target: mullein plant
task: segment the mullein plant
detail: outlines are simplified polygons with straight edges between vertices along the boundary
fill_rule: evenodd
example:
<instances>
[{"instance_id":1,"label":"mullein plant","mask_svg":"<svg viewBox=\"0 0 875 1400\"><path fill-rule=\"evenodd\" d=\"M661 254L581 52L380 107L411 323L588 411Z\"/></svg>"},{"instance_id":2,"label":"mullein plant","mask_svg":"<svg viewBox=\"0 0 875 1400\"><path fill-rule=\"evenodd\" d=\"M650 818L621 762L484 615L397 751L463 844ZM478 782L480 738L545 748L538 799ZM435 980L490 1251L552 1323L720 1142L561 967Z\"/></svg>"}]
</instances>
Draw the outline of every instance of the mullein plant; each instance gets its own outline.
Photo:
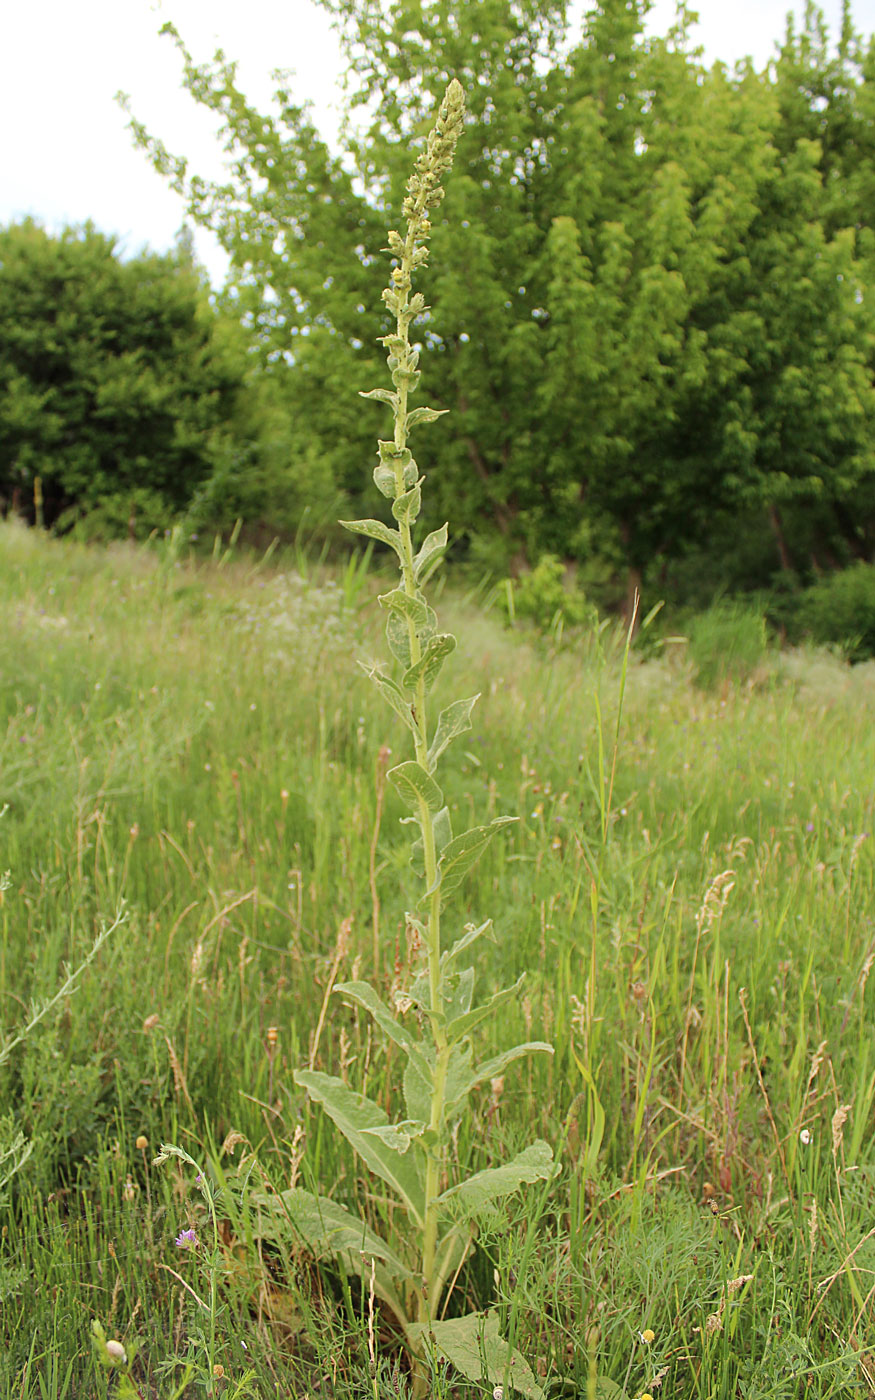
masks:
<instances>
[{"instance_id":1,"label":"mullein plant","mask_svg":"<svg viewBox=\"0 0 875 1400\"><path fill-rule=\"evenodd\" d=\"M462 965L464 954L491 929L491 921L467 926L448 948L441 941L445 903L509 817L500 817L455 836L436 770L452 740L469 728L477 696L455 700L432 719L429 696L445 661L457 644L453 636L440 630L423 588L447 546L447 525L428 534L416 549L413 530L420 511L423 480L407 442L412 429L435 420L440 411L408 404L419 383L419 350L410 340L411 326L427 309L422 293L412 291L413 276L427 265L431 215L444 198L440 180L450 170L464 118L464 93L453 79L408 184L403 207L407 234L389 231L388 248L394 264L383 300L397 325L383 338L393 387L370 390L362 396L388 405L394 416L393 439L379 442L374 484L391 503L395 529L374 519L342 523L352 531L388 545L399 559L400 584L378 599L386 614L386 636L397 679L381 668L364 668L408 733L413 756L388 772L415 829L410 863L422 889L415 910L406 916L427 955L427 966L390 1008L367 981L341 983L334 990L369 1013L381 1031L402 1051L404 1118L393 1122L379 1105L327 1073L302 1069L294 1079L331 1118L369 1170L387 1184L406 1218L401 1226L396 1208L389 1242L335 1201L295 1188L281 1197L281 1213L300 1239L322 1257L333 1257L347 1272L362 1276L397 1316L413 1357L448 1360L469 1378L512 1387L536 1399L544 1395L523 1358L499 1336L497 1312L442 1319L442 1304L473 1244L475 1216L526 1183L549 1180L555 1170L550 1146L538 1140L505 1163L449 1183L448 1144L476 1086L500 1076L511 1062L532 1051L553 1053L543 1041L522 1044L475 1064L470 1033L519 995L522 980L474 1006L475 969ZM412 1010L419 1034L401 1018Z\"/></svg>"}]
</instances>

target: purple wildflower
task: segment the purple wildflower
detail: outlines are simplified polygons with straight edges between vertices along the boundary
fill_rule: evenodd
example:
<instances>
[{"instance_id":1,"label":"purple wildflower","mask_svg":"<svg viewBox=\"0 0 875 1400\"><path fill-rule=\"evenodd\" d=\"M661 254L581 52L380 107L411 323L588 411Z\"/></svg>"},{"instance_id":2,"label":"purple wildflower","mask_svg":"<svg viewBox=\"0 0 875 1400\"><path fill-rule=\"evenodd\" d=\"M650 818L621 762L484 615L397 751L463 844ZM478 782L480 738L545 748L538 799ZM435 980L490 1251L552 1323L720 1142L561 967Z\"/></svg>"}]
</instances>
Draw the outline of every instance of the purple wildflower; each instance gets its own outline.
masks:
<instances>
[{"instance_id":1,"label":"purple wildflower","mask_svg":"<svg viewBox=\"0 0 875 1400\"><path fill-rule=\"evenodd\" d=\"M198 1242L195 1229L192 1227L187 1229L182 1230L176 1238L175 1243L176 1247L182 1249L195 1248Z\"/></svg>"}]
</instances>

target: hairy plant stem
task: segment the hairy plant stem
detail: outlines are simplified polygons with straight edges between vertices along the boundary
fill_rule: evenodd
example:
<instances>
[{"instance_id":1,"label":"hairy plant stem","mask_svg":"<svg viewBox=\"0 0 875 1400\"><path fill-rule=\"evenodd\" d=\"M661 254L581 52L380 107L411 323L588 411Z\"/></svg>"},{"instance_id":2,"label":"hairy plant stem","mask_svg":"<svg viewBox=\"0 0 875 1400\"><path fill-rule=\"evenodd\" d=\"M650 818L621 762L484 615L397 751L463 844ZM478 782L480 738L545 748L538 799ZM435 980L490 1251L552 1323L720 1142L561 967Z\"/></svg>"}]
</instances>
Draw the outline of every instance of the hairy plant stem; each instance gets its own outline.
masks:
<instances>
[{"instance_id":1,"label":"hairy plant stem","mask_svg":"<svg viewBox=\"0 0 875 1400\"><path fill-rule=\"evenodd\" d=\"M440 930L441 898L437 880L437 855L432 814L425 802L419 802L419 815L423 846L426 889L433 891L429 901L426 934L429 981L429 1012L436 1054L430 1108L429 1132L433 1140L427 1155L425 1185L425 1213L421 1254L422 1287L418 1297L418 1320L425 1323L431 1318L438 1224L437 1198L439 1194L442 1165L442 1134L449 1049L442 1023L442 1000L440 978ZM418 224L425 211L421 195L410 221L397 280L403 290L397 317L397 335L404 344L398 357L404 366L410 363L408 300ZM416 688L413 712L415 725L414 742L416 760L424 769L428 767L428 719L425 679L421 676ZM404 520L398 523L403 547L401 565L405 592L413 599L417 592L410 522ZM399 388L394 427L395 448L402 453L407 447L406 425L408 385L403 381ZM407 624L412 665L421 659L422 652L414 621L408 617ZM395 467L397 495L404 491L403 470L399 460Z\"/></svg>"}]
</instances>

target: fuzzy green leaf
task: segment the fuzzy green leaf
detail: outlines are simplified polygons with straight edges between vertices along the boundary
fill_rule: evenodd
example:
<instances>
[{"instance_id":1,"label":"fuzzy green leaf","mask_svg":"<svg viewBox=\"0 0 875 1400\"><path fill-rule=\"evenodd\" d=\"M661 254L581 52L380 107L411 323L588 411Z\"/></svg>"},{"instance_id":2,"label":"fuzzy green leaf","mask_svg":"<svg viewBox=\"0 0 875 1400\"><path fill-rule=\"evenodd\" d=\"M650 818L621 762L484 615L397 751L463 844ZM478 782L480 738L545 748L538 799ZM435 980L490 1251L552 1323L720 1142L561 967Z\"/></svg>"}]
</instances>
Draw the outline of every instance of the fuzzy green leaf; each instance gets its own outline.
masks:
<instances>
[{"instance_id":1,"label":"fuzzy green leaf","mask_svg":"<svg viewBox=\"0 0 875 1400\"><path fill-rule=\"evenodd\" d=\"M445 524L438 529L429 533L414 558L414 577L419 580L427 566L438 558L445 551L448 541L448 526Z\"/></svg>"},{"instance_id":2,"label":"fuzzy green leaf","mask_svg":"<svg viewBox=\"0 0 875 1400\"><path fill-rule=\"evenodd\" d=\"M439 759L452 740L460 734L472 728L470 715L480 695L454 702L440 713L436 731L428 753L428 769L433 772Z\"/></svg>"},{"instance_id":3,"label":"fuzzy green leaf","mask_svg":"<svg viewBox=\"0 0 875 1400\"><path fill-rule=\"evenodd\" d=\"M397 463L404 468L412 462L412 455L409 448L398 448L393 440L378 440L378 454L382 463L394 469Z\"/></svg>"},{"instance_id":4,"label":"fuzzy green leaf","mask_svg":"<svg viewBox=\"0 0 875 1400\"><path fill-rule=\"evenodd\" d=\"M480 1383L484 1378L492 1385L508 1385L530 1400L546 1400L545 1391L538 1384L529 1366L520 1353L512 1349L499 1333L499 1318L496 1311L485 1314L475 1314L423 1324L408 1324L407 1335L414 1346L422 1346L430 1337L438 1350L469 1380Z\"/></svg>"},{"instance_id":5,"label":"fuzzy green leaf","mask_svg":"<svg viewBox=\"0 0 875 1400\"><path fill-rule=\"evenodd\" d=\"M397 488L396 476L393 470L381 463L374 468L373 475L374 482L378 489L386 498L394 499Z\"/></svg>"},{"instance_id":6,"label":"fuzzy green leaf","mask_svg":"<svg viewBox=\"0 0 875 1400\"><path fill-rule=\"evenodd\" d=\"M399 612L402 616L411 620L417 628L427 624L429 610L422 594L411 596L403 588L396 588L385 594L378 596L378 601L385 610Z\"/></svg>"},{"instance_id":7,"label":"fuzzy green leaf","mask_svg":"<svg viewBox=\"0 0 875 1400\"><path fill-rule=\"evenodd\" d=\"M373 1018L388 1037L397 1045L415 1062L420 1073L427 1078L430 1074L429 1065L418 1042L407 1028L403 1026L370 985L362 981L336 984L334 991L348 998L365 1009ZM418 1117L415 1113L410 1117Z\"/></svg>"},{"instance_id":8,"label":"fuzzy green leaf","mask_svg":"<svg viewBox=\"0 0 875 1400\"><path fill-rule=\"evenodd\" d=\"M402 798L412 810L418 812L422 801L432 813L439 812L444 804L442 792L438 785L425 769L411 759L389 770L387 775L392 781Z\"/></svg>"},{"instance_id":9,"label":"fuzzy green leaf","mask_svg":"<svg viewBox=\"0 0 875 1400\"><path fill-rule=\"evenodd\" d=\"M348 1088L341 1079L316 1071L295 1071L294 1081L306 1090L312 1099L322 1106L368 1168L390 1185L402 1200L420 1229L424 1223L424 1183L420 1161L416 1158L403 1155L365 1130L389 1126L389 1119L385 1112L374 1102Z\"/></svg>"},{"instance_id":10,"label":"fuzzy green leaf","mask_svg":"<svg viewBox=\"0 0 875 1400\"><path fill-rule=\"evenodd\" d=\"M411 1056L408 1060L403 1077L403 1090L406 1109L410 1118L414 1120L428 1121L430 1117L433 1080L430 1068L426 1065L424 1071L417 1060Z\"/></svg>"},{"instance_id":11,"label":"fuzzy green leaf","mask_svg":"<svg viewBox=\"0 0 875 1400\"><path fill-rule=\"evenodd\" d=\"M437 1199L441 1204L452 1201L454 1214L468 1218L493 1202L517 1191L521 1185L551 1178L554 1168L552 1148L543 1140L538 1140L505 1164L478 1172L442 1193Z\"/></svg>"},{"instance_id":12,"label":"fuzzy green leaf","mask_svg":"<svg viewBox=\"0 0 875 1400\"><path fill-rule=\"evenodd\" d=\"M453 1107L464 1100L466 1086L471 1080L473 1051L470 1041L466 1041L460 1044L453 1045L449 1056L445 1089L445 1114L448 1120L453 1116Z\"/></svg>"},{"instance_id":13,"label":"fuzzy green leaf","mask_svg":"<svg viewBox=\"0 0 875 1400\"><path fill-rule=\"evenodd\" d=\"M484 1020L492 1017L495 1011L503 1002L518 997L525 980L525 973L521 975L514 984L495 993L486 1001L471 1011L466 1008L464 1013L449 1021L446 1028L449 1040L455 1041L466 1035Z\"/></svg>"},{"instance_id":14,"label":"fuzzy green leaf","mask_svg":"<svg viewBox=\"0 0 875 1400\"><path fill-rule=\"evenodd\" d=\"M367 1136L377 1138L393 1151L402 1154L406 1153L412 1142L422 1136L426 1128L426 1122L419 1120L409 1119L397 1124L390 1124L365 1130Z\"/></svg>"},{"instance_id":15,"label":"fuzzy green leaf","mask_svg":"<svg viewBox=\"0 0 875 1400\"><path fill-rule=\"evenodd\" d=\"M512 817L498 817L493 820L488 827L474 827L453 840L443 852L439 865L438 878L444 896L455 890L497 833L502 827L518 820Z\"/></svg>"},{"instance_id":16,"label":"fuzzy green leaf","mask_svg":"<svg viewBox=\"0 0 875 1400\"><path fill-rule=\"evenodd\" d=\"M289 1238L290 1233L306 1244L316 1257L334 1257L352 1265L351 1272L360 1273L363 1253L367 1258L375 1258L387 1264L396 1279L407 1280L413 1277L406 1267L381 1238L377 1235L359 1218L334 1201L295 1187L276 1196L260 1192L251 1193L250 1202L259 1212L255 1232L257 1238L278 1242Z\"/></svg>"},{"instance_id":17,"label":"fuzzy green leaf","mask_svg":"<svg viewBox=\"0 0 875 1400\"><path fill-rule=\"evenodd\" d=\"M394 500L392 507L392 514L397 521L411 524L417 519L421 508L421 489L418 483L409 490Z\"/></svg>"},{"instance_id":18,"label":"fuzzy green leaf","mask_svg":"<svg viewBox=\"0 0 875 1400\"><path fill-rule=\"evenodd\" d=\"M409 704L396 683L376 668L370 668L360 661L362 668L387 702L412 732L416 734L416 728Z\"/></svg>"},{"instance_id":19,"label":"fuzzy green leaf","mask_svg":"<svg viewBox=\"0 0 875 1400\"><path fill-rule=\"evenodd\" d=\"M423 423L429 423L437 420L441 416L449 412L449 410L436 410L426 407L420 407L415 409L406 415L405 424L405 428L408 432L414 427Z\"/></svg>"},{"instance_id":20,"label":"fuzzy green leaf","mask_svg":"<svg viewBox=\"0 0 875 1400\"><path fill-rule=\"evenodd\" d=\"M596 1377L595 1390L595 1400L629 1400L628 1392L609 1377Z\"/></svg>"},{"instance_id":21,"label":"fuzzy green leaf","mask_svg":"<svg viewBox=\"0 0 875 1400\"><path fill-rule=\"evenodd\" d=\"M469 966L450 978L451 993L445 997L445 1012L447 1023L452 1024L456 1020L469 1013L473 1000L475 975L474 968Z\"/></svg>"},{"instance_id":22,"label":"fuzzy green leaf","mask_svg":"<svg viewBox=\"0 0 875 1400\"><path fill-rule=\"evenodd\" d=\"M386 637L389 648L395 658L407 669L411 663L410 634L407 622L401 614L393 610L388 615L386 625Z\"/></svg>"},{"instance_id":23,"label":"fuzzy green leaf","mask_svg":"<svg viewBox=\"0 0 875 1400\"><path fill-rule=\"evenodd\" d=\"M419 383L421 376L421 372L417 370L411 370L399 367L392 372L392 380L397 389L401 389L406 386L409 394L414 393Z\"/></svg>"},{"instance_id":24,"label":"fuzzy green leaf","mask_svg":"<svg viewBox=\"0 0 875 1400\"><path fill-rule=\"evenodd\" d=\"M459 1080L454 1089L452 1098L447 1092L446 1107L447 1113L459 1105L471 1092L479 1084L500 1076L511 1062L532 1053L541 1053L554 1054L554 1048L546 1042L524 1042L477 1066L469 1075L466 1081Z\"/></svg>"},{"instance_id":25,"label":"fuzzy green leaf","mask_svg":"<svg viewBox=\"0 0 875 1400\"><path fill-rule=\"evenodd\" d=\"M409 667L402 677L402 687L413 692L422 677L426 692L430 690L441 669L446 658L456 648L456 638L451 634L437 634L429 639L420 660Z\"/></svg>"},{"instance_id":26,"label":"fuzzy green leaf","mask_svg":"<svg viewBox=\"0 0 875 1400\"><path fill-rule=\"evenodd\" d=\"M365 399L383 402L392 407L393 411L397 409L399 403L399 399L398 395L384 388L379 388L369 391L359 391L359 396Z\"/></svg>"},{"instance_id":27,"label":"fuzzy green leaf","mask_svg":"<svg viewBox=\"0 0 875 1400\"><path fill-rule=\"evenodd\" d=\"M381 522L376 520L359 520L357 521L338 521L342 526L352 532L378 540L388 545L394 550L400 559L404 556L400 533L391 529Z\"/></svg>"},{"instance_id":28,"label":"fuzzy green leaf","mask_svg":"<svg viewBox=\"0 0 875 1400\"><path fill-rule=\"evenodd\" d=\"M492 920L488 919L478 927L472 924L466 925L462 937L455 941L451 948L442 954L441 963L446 966L477 939L488 934L492 931L492 941L497 941L494 933Z\"/></svg>"}]
</instances>

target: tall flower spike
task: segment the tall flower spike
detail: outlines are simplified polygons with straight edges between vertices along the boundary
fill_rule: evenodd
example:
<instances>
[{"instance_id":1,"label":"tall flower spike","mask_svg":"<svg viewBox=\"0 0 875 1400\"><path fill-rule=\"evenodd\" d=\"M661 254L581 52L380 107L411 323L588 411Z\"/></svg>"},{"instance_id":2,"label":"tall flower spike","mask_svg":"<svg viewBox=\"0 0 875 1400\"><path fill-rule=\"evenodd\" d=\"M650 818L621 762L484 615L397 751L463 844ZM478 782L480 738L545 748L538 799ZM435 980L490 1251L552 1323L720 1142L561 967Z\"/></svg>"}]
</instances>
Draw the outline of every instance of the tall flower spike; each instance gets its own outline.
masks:
<instances>
[{"instance_id":1,"label":"tall flower spike","mask_svg":"<svg viewBox=\"0 0 875 1400\"><path fill-rule=\"evenodd\" d=\"M431 691L457 639L440 631L424 587L448 544L447 524L428 533L416 550L412 533L420 512L422 479L406 441L412 428L435 420L444 410L407 407L408 396L419 385L418 348L410 343L410 325L427 309L422 294L411 292L414 273L426 263L431 213L442 201L441 176L450 168L464 117L463 90L456 80L447 89L436 124L417 160L404 202L405 236L391 229L387 246L394 265L382 299L397 324L383 339L394 388L376 387L362 396L391 408L394 424L393 440L379 440L374 483L390 504L395 529L378 519L342 522L348 529L389 546L397 555L402 583L378 598L386 613L386 638L396 675L368 665L363 668L412 737L414 756L385 771L419 835L411 843L410 866L419 883L418 914L407 912L408 923L425 951L427 966L415 975L408 1003L424 1010L421 1037L402 1024L370 984L357 981L336 985L335 990L366 1010L409 1059L401 1080L407 1117L393 1124L380 1104L352 1091L343 1080L312 1069L297 1071L294 1079L323 1107L371 1171L388 1184L407 1212L407 1226L396 1229L407 1264L379 1241L362 1247L389 1266L416 1371L419 1394L424 1392L423 1360L434 1349L476 1382L482 1380L484 1351L489 1351L488 1378L496 1385L513 1370L516 1388L535 1400L546 1397L524 1360L498 1336L498 1312L444 1320L441 1316L441 1293L461 1267L471 1243L455 1212L468 1200L475 1210L529 1182L549 1180L555 1169L548 1143L536 1140L514 1158L445 1189L454 1124L471 1089L486 1079L495 1080L509 1063L530 1052L553 1052L543 1041L517 1045L472 1072L469 1030L474 968L458 968L453 958L491 928L491 921L469 926L445 956L440 926L445 899L455 891L497 833L515 818L501 817L453 836L451 811L435 774L443 753L455 738L470 729L476 695L453 701L433 720ZM494 994L472 1019L479 1022L519 990L520 982ZM298 1193L299 1211L311 1211L312 1196ZM319 1209L320 1242L337 1234L333 1224L326 1235ZM339 1206L325 1201L324 1208L336 1220Z\"/></svg>"}]
</instances>

